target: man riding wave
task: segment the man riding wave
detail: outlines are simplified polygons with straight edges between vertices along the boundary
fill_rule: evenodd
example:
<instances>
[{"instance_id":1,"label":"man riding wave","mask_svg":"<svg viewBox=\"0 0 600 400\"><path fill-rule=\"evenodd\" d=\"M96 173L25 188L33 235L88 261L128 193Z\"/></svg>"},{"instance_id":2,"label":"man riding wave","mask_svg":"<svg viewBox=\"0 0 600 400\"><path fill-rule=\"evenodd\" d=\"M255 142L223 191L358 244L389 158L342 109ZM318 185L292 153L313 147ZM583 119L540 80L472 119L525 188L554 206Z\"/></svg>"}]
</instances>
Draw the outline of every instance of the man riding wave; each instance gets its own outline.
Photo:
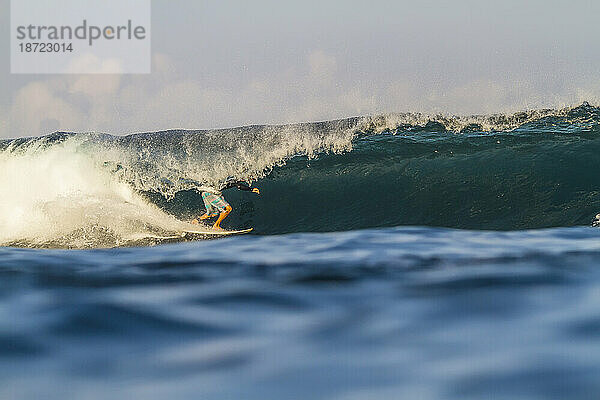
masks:
<instances>
[{"instance_id":1,"label":"man riding wave","mask_svg":"<svg viewBox=\"0 0 600 400\"><path fill-rule=\"evenodd\" d=\"M246 191L250 191L257 194L261 194L258 188L252 187L243 181L230 181L218 190L213 188L201 187L197 190L200 191L207 211L197 219L191 221L192 224L199 224L199 220L205 220L212 217L219 216L213 226L214 229L222 230L220 224L228 215L232 211L232 207L224 198L221 192L228 189L236 187L239 190Z\"/></svg>"}]
</instances>

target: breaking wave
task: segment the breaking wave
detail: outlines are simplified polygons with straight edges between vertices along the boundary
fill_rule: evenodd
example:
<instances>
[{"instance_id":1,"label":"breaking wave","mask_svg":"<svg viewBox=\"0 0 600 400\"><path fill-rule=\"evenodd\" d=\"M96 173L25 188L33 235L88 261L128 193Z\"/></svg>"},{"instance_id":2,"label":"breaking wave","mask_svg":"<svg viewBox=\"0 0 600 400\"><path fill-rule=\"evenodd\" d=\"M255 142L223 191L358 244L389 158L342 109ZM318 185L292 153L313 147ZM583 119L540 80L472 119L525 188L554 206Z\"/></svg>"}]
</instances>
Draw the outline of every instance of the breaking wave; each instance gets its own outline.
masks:
<instances>
[{"instance_id":1,"label":"breaking wave","mask_svg":"<svg viewBox=\"0 0 600 400\"><path fill-rule=\"evenodd\" d=\"M217 130L192 131L176 130L119 136L91 133L56 133L48 136L0 141L0 245L80 248L155 244L161 237L185 228L183 221L202 212L202 202L196 188L206 185L217 186L231 177L255 182L263 194L254 196L233 191L224 193L236 210L225 223L231 227L252 226L261 234L315 231L332 231L403 225L426 225L458 228L511 230L559 226L589 225L600 208L597 174L600 162L600 109L585 103L579 107L482 116L434 116L422 114L393 114L279 126L254 126Z\"/></svg>"}]
</instances>

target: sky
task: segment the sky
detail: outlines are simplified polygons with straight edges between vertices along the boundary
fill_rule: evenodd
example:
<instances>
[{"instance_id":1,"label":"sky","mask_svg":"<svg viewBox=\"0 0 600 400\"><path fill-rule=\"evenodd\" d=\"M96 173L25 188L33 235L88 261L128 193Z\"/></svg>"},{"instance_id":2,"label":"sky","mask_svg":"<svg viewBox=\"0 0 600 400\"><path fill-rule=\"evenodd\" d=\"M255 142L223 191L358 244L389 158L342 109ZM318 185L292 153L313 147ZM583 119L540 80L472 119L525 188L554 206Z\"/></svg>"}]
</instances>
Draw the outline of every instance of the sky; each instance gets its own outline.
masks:
<instances>
[{"instance_id":1,"label":"sky","mask_svg":"<svg viewBox=\"0 0 600 400\"><path fill-rule=\"evenodd\" d=\"M257 124L273 124L324 120L369 114L407 112L470 114L512 112L527 109L576 105L586 101L597 105L600 94L600 23L600 1L513 0L497 1L477 0L372 1L336 0L271 1L159 0L152 1L152 74L143 75L10 75L10 0L0 0L0 93L0 137L38 136L56 131L99 132L118 134L169 129L205 129Z\"/></svg>"}]
</instances>

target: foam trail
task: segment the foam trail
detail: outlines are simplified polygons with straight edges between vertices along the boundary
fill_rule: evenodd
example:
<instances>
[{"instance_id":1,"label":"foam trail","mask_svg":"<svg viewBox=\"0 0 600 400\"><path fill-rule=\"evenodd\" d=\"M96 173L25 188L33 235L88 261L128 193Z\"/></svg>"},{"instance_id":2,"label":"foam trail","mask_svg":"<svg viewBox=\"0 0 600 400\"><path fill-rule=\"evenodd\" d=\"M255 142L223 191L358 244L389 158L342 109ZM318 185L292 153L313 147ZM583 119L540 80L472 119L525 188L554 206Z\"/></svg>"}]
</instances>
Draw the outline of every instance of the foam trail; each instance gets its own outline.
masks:
<instances>
[{"instance_id":1,"label":"foam trail","mask_svg":"<svg viewBox=\"0 0 600 400\"><path fill-rule=\"evenodd\" d=\"M146 234L169 230L176 230L180 223L143 198L128 184L118 179L88 154L81 151L81 142L75 138L49 146L43 140L18 150L9 148L0 153L0 244L20 243L31 246L90 247L121 245Z\"/></svg>"}]
</instances>

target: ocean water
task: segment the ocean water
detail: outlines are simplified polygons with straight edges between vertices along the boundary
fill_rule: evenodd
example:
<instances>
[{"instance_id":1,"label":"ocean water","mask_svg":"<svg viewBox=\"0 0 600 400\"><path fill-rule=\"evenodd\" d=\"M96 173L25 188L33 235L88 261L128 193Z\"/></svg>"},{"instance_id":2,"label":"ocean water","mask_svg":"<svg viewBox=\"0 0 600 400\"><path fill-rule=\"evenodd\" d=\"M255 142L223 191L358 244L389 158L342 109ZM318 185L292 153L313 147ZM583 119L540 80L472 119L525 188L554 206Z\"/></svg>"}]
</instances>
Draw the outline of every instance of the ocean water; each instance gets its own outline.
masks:
<instances>
[{"instance_id":1,"label":"ocean water","mask_svg":"<svg viewBox=\"0 0 600 400\"><path fill-rule=\"evenodd\" d=\"M576 108L466 117L396 114L284 126L256 126L214 131L165 131L119 137L95 133L67 133L0 141L0 399L165 399L595 399L600 395L600 231L596 227L600 205L597 172L600 166L600 110L586 103ZM261 189L261 196L232 190L224 193L235 210L222 226L229 228L255 227L254 234L211 240L205 237L162 239L186 228L185 221L203 211L198 188L218 185L230 177L248 180Z\"/></svg>"}]
</instances>

